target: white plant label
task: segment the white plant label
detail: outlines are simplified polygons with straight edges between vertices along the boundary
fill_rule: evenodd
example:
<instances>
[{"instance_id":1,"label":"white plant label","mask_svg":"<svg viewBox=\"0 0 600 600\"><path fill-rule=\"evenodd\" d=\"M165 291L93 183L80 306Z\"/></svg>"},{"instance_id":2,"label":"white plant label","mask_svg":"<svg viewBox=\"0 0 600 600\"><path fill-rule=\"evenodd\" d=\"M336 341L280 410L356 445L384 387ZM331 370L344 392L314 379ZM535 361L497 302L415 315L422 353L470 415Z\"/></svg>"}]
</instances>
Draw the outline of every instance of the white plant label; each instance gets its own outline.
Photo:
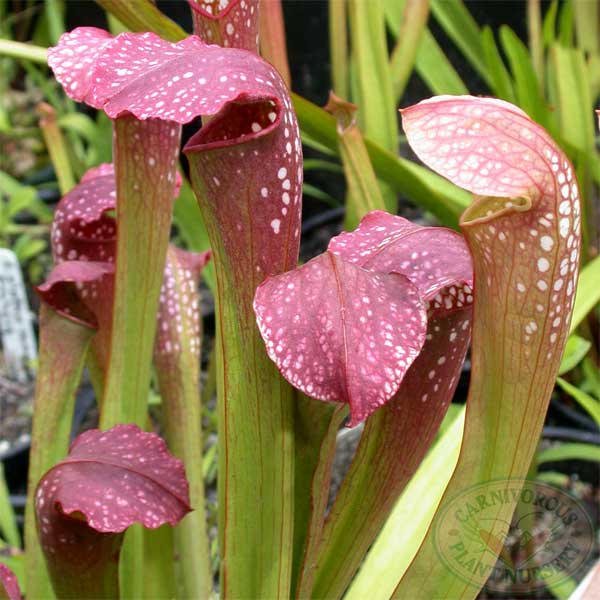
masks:
<instances>
[{"instance_id":1,"label":"white plant label","mask_svg":"<svg viewBox=\"0 0 600 600\"><path fill-rule=\"evenodd\" d=\"M35 359L37 355L35 338L32 323L32 319L20 266L17 257L11 250L0 248L0 334L2 341L2 352L8 376L19 381L27 380L31 361Z\"/></svg>"}]
</instances>

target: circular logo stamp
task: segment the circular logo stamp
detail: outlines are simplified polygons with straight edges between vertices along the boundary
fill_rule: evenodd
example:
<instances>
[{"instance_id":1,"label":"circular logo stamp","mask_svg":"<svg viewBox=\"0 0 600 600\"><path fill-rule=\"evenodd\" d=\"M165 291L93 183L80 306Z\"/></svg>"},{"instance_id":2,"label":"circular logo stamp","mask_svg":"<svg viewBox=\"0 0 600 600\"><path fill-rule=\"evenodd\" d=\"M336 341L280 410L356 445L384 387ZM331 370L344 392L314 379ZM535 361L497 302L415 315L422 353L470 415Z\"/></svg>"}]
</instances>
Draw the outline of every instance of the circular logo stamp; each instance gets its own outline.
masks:
<instances>
[{"instance_id":1,"label":"circular logo stamp","mask_svg":"<svg viewBox=\"0 0 600 600\"><path fill-rule=\"evenodd\" d=\"M570 495L550 485L524 480L499 480L469 488L445 504L434 526L435 547L443 563L463 580L496 592L532 592L541 587L558 583L577 572L589 560L594 544L594 526L585 508Z\"/></svg>"}]
</instances>

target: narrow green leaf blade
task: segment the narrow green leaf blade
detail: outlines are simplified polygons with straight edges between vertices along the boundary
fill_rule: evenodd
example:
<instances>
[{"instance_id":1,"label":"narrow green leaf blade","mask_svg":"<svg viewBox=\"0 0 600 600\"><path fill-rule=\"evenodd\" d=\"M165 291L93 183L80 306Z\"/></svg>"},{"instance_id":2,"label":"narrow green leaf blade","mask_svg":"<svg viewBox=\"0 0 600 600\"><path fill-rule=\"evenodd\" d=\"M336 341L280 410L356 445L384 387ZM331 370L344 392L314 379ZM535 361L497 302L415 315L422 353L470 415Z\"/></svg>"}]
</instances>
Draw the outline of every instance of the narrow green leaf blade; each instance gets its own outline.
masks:
<instances>
[{"instance_id":1,"label":"narrow green leaf blade","mask_svg":"<svg viewBox=\"0 0 600 600\"><path fill-rule=\"evenodd\" d=\"M489 83L489 76L483 56L484 56L479 27L462 0L431 0L431 10L436 20L461 51L467 60L485 81Z\"/></svg>"},{"instance_id":2,"label":"narrow green leaf blade","mask_svg":"<svg viewBox=\"0 0 600 600\"><path fill-rule=\"evenodd\" d=\"M569 337L561 363L558 374L561 375L573 369L585 356L591 347L591 342L590 342L574 334Z\"/></svg>"},{"instance_id":3,"label":"narrow green leaf blade","mask_svg":"<svg viewBox=\"0 0 600 600\"><path fill-rule=\"evenodd\" d=\"M321 170L326 171L343 174L343 168L337 163L319 159L305 159L304 162L304 171L306 172L312 170Z\"/></svg>"},{"instance_id":4,"label":"narrow green leaf blade","mask_svg":"<svg viewBox=\"0 0 600 600\"><path fill-rule=\"evenodd\" d=\"M600 3L592 1L578 1L576 0L572 2L576 35L579 48L591 54L599 55L600 51Z\"/></svg>"},{"instance_id":5,"label":"narrow green leaf blade","mask_svg":"<svg viewBox=\"0 0 600 600\"><path fill-rule=\"evenodd\" d=\"M543 35L544 46L547 47L554 43L556 39L556 23L558 8L558 0L553 0L548 8L544 17L542 29Z\"/></svg>"},{"instance_id":6,"label":"narrow green leaf blade","mask_svg":"<svg viewBox=\"0 0 600 600\"><path fill-rule=\"evenodd\" d=\"M544 53L542 27L541 11L540 0L527 0L527 14L528 36L529 46L531 58L533 65L539 80L543 85L544 77Z\"/></svg>"},{"instance_id":7,"label":"narrow green leaf blade","mask_svg":"<svg viewBox=\"0 0 600 600\"><path fill-rule=\"evenodd\" d=\"M558 38L559 42L564 46L569 47L573 45L574 23L573 2L563 2L561 8L558 20L558 31L559 29Z\"/></svg>"},{"instance_id":8,"label":"narrow green leaf blade","mask_svg":"<svg viewBox=\"0 0 600 600\"><path fill-rule=\"evenodd\" d=\"M357 97L353 99L359 108L359 121L365 134L388 150L396 152L398 140L398 121L392 88L386 43L383 8L381 0L372 0L368 3L361 0L349 0L349 14L353 61L356 69Z\"/></svg>"},{"instance_id":9,"label":"narrow green leaf blade","mask_svg":"<svg viewBox=\"0 0 600 600\"><path fill-rule=\"evenodd\" d=\"M447 94L454 95L463 95L468 94L468 89L457 72L448 60L446 56L429 29L426 29L422 35L416 59L415 67L419 76L434 94L439 95Z\"/></svg>"},{"instance_id":10,"label":"narrow green leaf blade","mask_svg":"<svg viewBox=\"0 0 600 600\"><path fill-rule=\"evenodd\" d=\"M413 69L421 38L427 23L429 12L429 2L422 0L406 0L397 42L391 56L390 66L394 95L397 100L401 98Z\"/></svg>"},{"instance_id":11,"label":"narrow green leaf blade","mask_svg":"<svg viewBox=\"0 0 600 600\"><path fill-rule=\"evenodd\" d=\"M600 287L598 283L600 280L600 255L582 268L578 283L575 302L571 324L571 332L584 320L587 315L600 301Z\"/></svg>"},{"instance_id":12,"label":"narrow green leaf blade","mask_svg":"<svg viewBox=\"0 0 600 600\"><path fill-rule=\"evenodd\" d=\"M258 9L259 13L259 29L260 51L261 56L273 65L277 70L288 87L291 87L291 76L287 52L285 27L281 0L260 0Z\"/></svg>"},{"instance_id":13,"label":"narrow green leaf blade","mask_svg":"<svg viewBox=\"0 0 600 600\"><path fill-rule=\"evenodd\" d=\"M26 60L45 65L47 62L47 52L46 48L27 43L17 42L12 40L0 39L0 55Z\"/></svg>"},{"instance_id":14,"label":"narrow green leaf blade","mask_svg":"<svg viewBox=\"0 0 600 600\"><path fill-rule=\"evenodd\" d=\"M17 525L14 511L10 501L8 487L4 475L4 466L0 461L0 535L9 545L16 549L21 546L21 539Z\"/></svg>"},{"instance_id":15,"label":"narrow green leaf blade","mask_svg":"<svg viewBox=\"0 0 600 600\"><path fill-rule=\"evenodd\" d=\"M500 31L500 40L504 51L509 61L515 84L516 97L519 105L530 117L547 128L550 128L551 122L550 115L545 102L536 73L531 61L527 48L514 32L508 26L501 26Z\"/></svg>"},{"instance_id":16,"label":"narrow green leaf blade","mask_svg":"<svg viewBox=\"0 0 600 600\"><path fill-rule=\"evenodd\" d=\"M349 71L348 38L347 0L329 0L328 5L329 29L329 42L331 61L332 87L334 92L339 96L343 98L349 98Z\"/></svg>"},{"instance_id":17,"label":"narrow green leaf blade","mask_svg":"<svg viewBox=\"0 0 600 600\"><path fill-rule=\"evenodd\" d=\"M552 462L570 460L583 460L595 462L600 462L600 447L591 444L581 443L565 443L552 446L541 451L537 454L536 459L538 464L546 462Z\"/></svg>"},{"instance_id":18,"label":"narrow green leaf blade","mask_svg":"<svg viewBox=\"0 0 600 600\"><path fill-rule=\"evenodd\" d=\"M490 75L490 86L494 95L511 102L515 102L515 95L512 80L507 70L501 57L495 41L493 31L489 26L485 26L482 30L481 35L485 59Z\"/></svg>"},{"instance_id":19,"label":"narrow green leaf blade","mask_svg":"<svg viewBox=\"0 0 600 600\"><path fill-rule=\"evenodd\" d=\"M440 47L429 29L425 27L420 38L415 59L415 69L419 76L434 94L449 94L456 95L467 94L468 90ZM383 5L387 24L390 31L396 39L399 35L404 5L404 1L386 0Z\"/></svg>"},{"instance_id":20,"label":"narrow green leaf blade","mask_svg":"<svg viewBox=\"0 0 600 600\"><path fill-rule=\"evenodd\" d=\"M382 0L371 0L367 3L362 0L349 0L348 9L353 66L352 91L352 99L359 106L358 117L359 123L365 134L380 144L389 151L396 153L398 148L398 118L392 84L386 41L385 23ZM381 191L388 211L395 214L397 207L397 194L382 184Z\"/></svg>"},{"instance_id":21,"label":"narrow green leaf blade","mask_svg":"<svg viewBox=\"0 0 600 600\"><path fill-rule=\"evenodd\" d=\"M61 194L65 194L74 187L75 181L66 142L58 125L56 111L48 104L42 103L37 106L37 111L40 117L39 124L52 162L56 173Z\"/></svg>"},{"instance_id":22,"label":"narrow green leaf blade","mask_svg":"<svg viewBox=\"0 0 600 600\"><path fill-rule=\"evenodd\" d=\"M338 200L326 192L317 187L307 183L303 183L303 195L309 196L318 200L332 207L341 206L342 202Z\"/></svg>"},{"instance_id":23,"label":"narrow green leaf blade","mask_svg":"<svg viewBox=\"0 0 600 600\"><path fill-rule=\"evenodd\" d=\"M588 412L600 427L600 402L587 394L575 386L569 383L565 380L559 377L557 380L557 384L567 393L577 401L582 408Z\"/></svg>"},{"instance_id":24,"label":"narrow green leaf blade","mask_svg":"<svg viewBox=\"0 0 600 600\"><path fill-rule=\"evenodd\" d=\"M567 48L555 43L550 49L551 67L554 71L552 81L555 87L561 137L569 144L582 152L594 152L595 140L595 121L593 109L593 103L590 95L591 89L586 62L582 51L578 49Z\"/></svg>"}]
</instances>

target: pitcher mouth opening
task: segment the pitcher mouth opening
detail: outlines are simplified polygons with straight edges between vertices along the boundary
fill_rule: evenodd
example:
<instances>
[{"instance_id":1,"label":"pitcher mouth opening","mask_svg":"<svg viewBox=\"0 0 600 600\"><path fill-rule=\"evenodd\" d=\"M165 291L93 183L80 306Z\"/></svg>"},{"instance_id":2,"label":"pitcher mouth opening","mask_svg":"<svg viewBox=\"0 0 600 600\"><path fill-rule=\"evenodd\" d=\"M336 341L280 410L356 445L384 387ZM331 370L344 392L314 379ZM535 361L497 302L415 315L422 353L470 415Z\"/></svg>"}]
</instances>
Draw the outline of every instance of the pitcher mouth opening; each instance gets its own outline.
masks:
<instances>
[{"instance_id":1,"label":"pitcher mouth opening","mask_svg":"<svg viewBox=\"0 0 600 600\"><path fill-rule=\"evenodd\" d=\"M270 134L278 127L281 120L282 108L280 101L275 97L255 96L248 94L242 94L233 100L226 103L224 107L204 126L190 138L182 151L186 154L239 145L250 142L256 139Z\"/></svg>"}]
</instances>

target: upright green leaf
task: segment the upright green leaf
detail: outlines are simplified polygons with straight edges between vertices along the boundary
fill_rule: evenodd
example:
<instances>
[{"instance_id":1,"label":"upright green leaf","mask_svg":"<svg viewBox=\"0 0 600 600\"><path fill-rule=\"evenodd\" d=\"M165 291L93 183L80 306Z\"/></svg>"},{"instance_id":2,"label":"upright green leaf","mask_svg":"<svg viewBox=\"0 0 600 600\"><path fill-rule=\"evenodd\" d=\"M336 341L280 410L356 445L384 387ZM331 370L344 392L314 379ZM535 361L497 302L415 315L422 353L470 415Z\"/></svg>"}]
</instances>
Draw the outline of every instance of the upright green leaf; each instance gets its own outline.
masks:
<instances>
[{"instance_id":1,"label":"upright green leaf","mask_svg":"<svg viewBox=\"0 0 600 600\"><path fill-rule=\"evenodd\" d=\"M561 375L573 369L585 356L591 347L591 342L580 337L574 334L573 334L568 338L558 374Z\"/></svg>"},{"instance_id":2,"label":"upright green leaf","mask_svg":"<svg viewBox=\"0 0 600 600\"><path fill-rule=\"evenodd\" d=\"M513 30L503 25L500 29L500 38L503 49L508 59L514 79L516 96L519 106L533 119L547 128L551 129L552 123L551 116L547 108L537 76L526 47Z\"/></svg>"},{"instance_id":3,"label":"upright green leaf","mask_svg":"<svg viewBox=\"0 0 600 600\"><path fill-rule=\"evenodd\" d=\"M291 88L291 76L287 52L285 28L281 0L260 0L259 7L260 35L259 33L261 55L273 65L281 75L287 86Z\"/></svg>"},{"instance_id":4,"label":"upright green leaf","mask_svg":"<svg viewBox=\"0 0 600 600\"><path fill-rule=\"evenodd\" d=\"M37 108L40 119L40 126L46 145L49 154L56 172L61 194L65 194L75 185L75 181L71 166L66 142L58 125L56 113L50 105L42 102Z\"/></svg>"},{"instance_id":5,"label":"upright green leaf","mask_svg":"<svg viewBox=\"0 0 600 600\"><path fill-rule=\"evenodd\" d=\"M422 36L416 59L416 70L421 79L426 83L432 93L442 95L442 94L461 95L468 94L468 90L461 78L449 61L441 48L438 44L431 32L427 29Z\"/></svg>"},{"instance_id":6,"label":"upright green leaf","mask_svg":"<svg viewBox=\"0 0 600 600\"><path fill-rule=\"evenodd\" d=\"M554 43L556 39L556 22L559 4L557 0L552 0L552 1L546 12L543 22L542 31L544 46L547 47Z\"/></svg>"},{"instance_id":7,"label":"upright green leaf","mask_svg":"<svg viewBox=\"0 0 600 600\"><path fill-rule=\"evenodd\" d=\"M571 326L572 330L580 324L587 315L600 301L600 287L598 283L600 280L600 255L583 267L580 274L576 295L576 299Z\"/></svg>"},{"instance_id":8,"label":"upright green leaf","mask_svg":"<svg viewBox=\"0 0 600 600\"><path fill-rule=\"evenodd\" d=\"M598 102L597 101L600 95L600 55L595 55L589 57L587 65L588 67L588 78L590 82L590 86L591 96L594 102Z\"/></svg>"},{"instance_id":9,"label":"upright green leaf","mask_svg":"<svg viewBox=\"0 0 600 600\"><path fill-rule=\"evenodd\" d=\"M527 0L527 16L528 34L529 48L533 65L539 80L543 86L544 76L544 54L540 0Z\"/></svg>"},{"instance_id":10,"label":"upright green leaf","mask_svg":"<svg viewBox=\"0 0 600 600\"><path fill-rule=\"evenodd\" d=\"M394 34L395 37L397 37L407 0L382 0L386 21L390 29Z\"/></svg>"},{"instance_id":11,"label":"upright green leaf","mask_svg":"<svg viewBox=\"0 0 600 600\"><path fill-rule=\"evenodd\" d=\"M489 26L484 26L481 32L482 43L486 62L490 78L490 86L494 95L511 102L515 102L515 97L512 80L504 64L494 38L494 34L492 30Z\"/></svg>"},{"instance_id":12,"label":"upright green leaf","mask_svg":"<svg viewBox=\"0 0 600 600\"><path fill-rule=\"evenodd\" d=\"M579 151L586 153L595 151L595 121L591 96L591 86L588 76L588 71L583 52L579 49L565 47L555 43L550 50L550 65L554 72L552 82L555 87L555 95L561 135L564 140Z\"/></svg>"},{"instance_id":13,"label":"upright green leaf","mask_svg":"<svg viewBox=\"0 0 600 600\"><path fill-rule=\"evenodd\" d=\"M14 511L10 501L8 487L5 480L3 463L0 462L0 538L4 540L11 546L16 549L21 546L21 539L16 520Z\"/></svg>"},{"instance_id":14,"label":"upright green leaf","mask_svg":"<svg viewBox=\"0 0 600 600\"><path fill-rule=\"evenodd\" d=\"M390 67L395 99L399 100L402 96L412 71L419 48L420 42L425 29L429 14L429 0L407 0L404 5L404 10L397 38L397 42L391 56Z\"/></svg>"},{"instance_id":15,"label":"upright green leaf","mask_svg":"<svg viewBox=\"0 0 600 600\"><path fill-rule=\"evenodd\" d=\"M479 27L462 0L431 0L431 10L436 20L460 50L468 61L484 80L489 84L489 76L484 59L483 47L482 47Z\"/></svg>"},{"instance_id":16,"label":"upright green leaf","mask_svg":"<svg viewBox=\"0 0 600 600\"><path fill-rule=\"evenodd\" d=\"M51 44L55 44L65 31L64 15L65 11L65 4L60 0L45 0L44 5L44 16L46 20Z\"/></svg>"},{"instance_id":17,"label":"upright green leaf","mask_svg":"<svg viewBox=\"0 0 600 600\"><path fill-rule=\"evenodd\" d=\"M597 1L583 0L576 0L572 2L576 35L578 43L578 47L590 54L597 55L600 53L600 5Z\"/></svg>"},{"instance_id":18,"label":"upright green leaf","mask_svg":"<svg viewBox=\"0 0 600 600\"><path fill-rule=\"evenodd\" d=\"M385 34L384 17L381 0L373 0L368 3L358 0L349 0L349 14L353 61L355 65L358 95L354 100L359 107L359 120L366 135L390 151L396 151L398 140L398 126L395 102L392 89Z\"/></svg>"},{"instance_id":19,"label":"upright green leaf","mask_svg":"<svg viewBox=\"0 0 600 600\"><path fill-rule=\"evenodd\" d=\"M440 47L429 29L425 27L420 38L415 61L415 69L419 76L434 94L451 94L456 95L467 94L468 90ZM387 0L383 3L387 26L394 37L398 38L402 21L404 6L404 0Z\"/></svg>"},{"instance_id":20,"label":"upright green leaf","mask_svg":"<svg viewBox=\"0 0 600 600\"><path fill-rule=\"evenodd\" d=\"M373 0L367 3L362 0L349 0L349 16L353 63L355 76L353 80L355 85L356 95L353 99L359 108L358 119L364 134L376 141L389 151L396 153L398 146L398 122L392 84L386 40L383 8L381 0ZM397 204L396 194L384 186L382 190L388 211L395 212Z\"/></svg>"},{"instance_id":21,"label":"upright green leaf","mask_svg":"<svg viewBox=\"0 0 600 600\"><path fill-rule=\"evenodd\" d=\"M558 21L558 41L564 46L569 47L573 45L574 24L573 1L567 1L562 4L559 14Z\"/></svg>"},{"instance_id":22,"label":"upright green leaf","mask_svg":"<svg viewBox=\"0 0 600 600\"><path fill-rule=\"evenodd\" d=\"M581 443L566 443L564 444L554 445L539 452L536 457L537 463L571 460L585 460L595 462L600 462L600 447L591 444Z\"/></svg>"},{"instance_id":23,"label":"upright green leaf","mask_svg":"<svg viewBox=\"0 0 600 600\"><path fill-rule=\"evenodd\" d=\"M557 384L567 393L576 400L583 409L590 414L596 423L600 426L600 402L570 383L559 377L557 380Z\"/></svg>"},{"instance_id":24,"label":"upright green leaf","mask_svg":"<svg viewBox=\"0 0 600 600\"><path fill-rule=\"evenodd\" d=\"M329 31L329 42L331 61L332 87L333 91L341 98L349 98L349 58L348 33L347 0L329 0L328 5Z\"/></svg>"}]
</instances>

